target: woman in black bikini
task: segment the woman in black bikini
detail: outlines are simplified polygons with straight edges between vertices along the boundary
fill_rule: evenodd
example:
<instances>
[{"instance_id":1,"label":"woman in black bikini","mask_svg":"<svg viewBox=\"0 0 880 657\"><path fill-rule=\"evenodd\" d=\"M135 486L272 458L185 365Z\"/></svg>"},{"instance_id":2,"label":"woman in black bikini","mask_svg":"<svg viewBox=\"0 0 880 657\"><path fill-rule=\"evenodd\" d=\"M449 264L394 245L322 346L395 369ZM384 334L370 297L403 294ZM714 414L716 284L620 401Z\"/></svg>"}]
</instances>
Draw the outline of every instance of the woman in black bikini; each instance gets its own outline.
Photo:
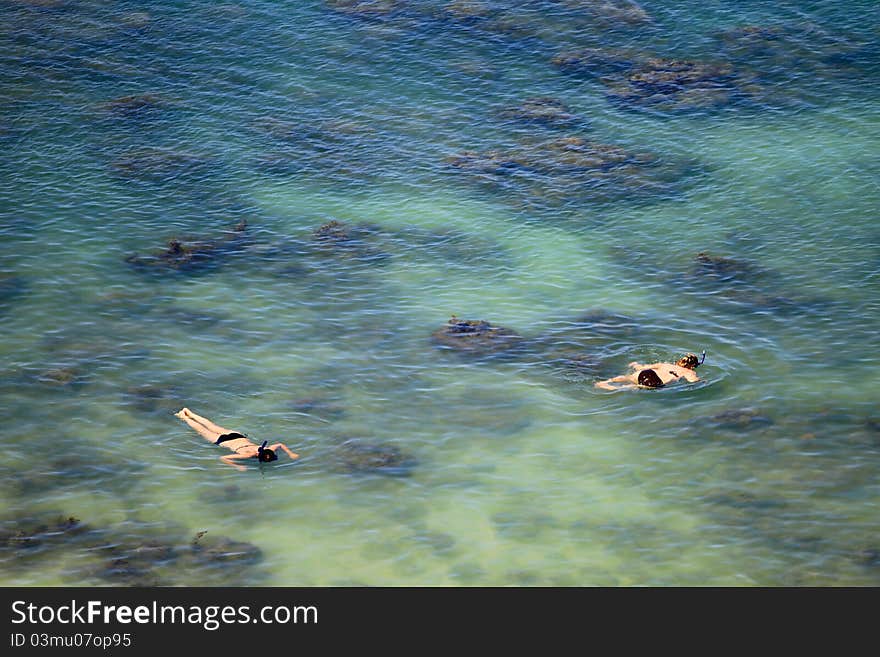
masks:
<instances>
[{"instance_id":1,"label":"woman in black bikini","mask_svg":"<svg viewBox=\"0 0 880 657\"><path fill-rule=\"evenodd\" d=\"M278 459L276 452L280 447L292 460L299 458L298 454L292 452L285 444L278 442L266 448L268 441L264 441L261 446L256 445L243 434L225 429L205 418L194 413L186 407L174 415L182 420L204 437L215 444L224 446L234 453L220 458L221 461L242 471L247 470L244 466L234 463L233 460L255 458L262 462L270 462Z\"/></svg>"},{"instance_id":2,"label":"woman in black bikini","mask_svg":"<svg viewBox=\"0 0 880 657\"><path fill-rule=\"evenodd\" d=\"M688 382L695 382L700 380L694 370L703 362L695 354L689 353L682 357L675 363L660 362L646 365L636 362L629 363L632 373L597 382L594 386L607 390L616 390L624 388L657 388L662 387L669 383L682 379ZM705 352L703 352L703 361L705 358Z\"/></svg>"}]
</instances>

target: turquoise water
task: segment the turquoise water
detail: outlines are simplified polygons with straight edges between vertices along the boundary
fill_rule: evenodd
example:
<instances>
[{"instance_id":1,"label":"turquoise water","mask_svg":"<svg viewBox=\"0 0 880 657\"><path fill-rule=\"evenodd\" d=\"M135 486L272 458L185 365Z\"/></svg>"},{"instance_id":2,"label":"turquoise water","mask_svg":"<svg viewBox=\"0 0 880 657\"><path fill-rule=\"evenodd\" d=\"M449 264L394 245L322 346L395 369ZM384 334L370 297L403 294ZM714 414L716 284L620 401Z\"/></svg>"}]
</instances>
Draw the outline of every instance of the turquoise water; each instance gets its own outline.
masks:
<instances>
[{"instance_id":1,"label":"turquoise water","mask_svg":"<svg viewBox=\"0 0 880 657\"><path fill-rule=\"evenodd\" d=\"M435 2L412 0L208 3L204 2L0 1L0 317L0 392L6 429L0 486L0 583L7 585L854 585L880 585L879 228L880 184L880 19L875 2L593 2L586 0ZM738 74L710 79L713 95L680 98L658 83L659 97L614 98L628 71L565 70L553 58L585 49L643 62L650 57L729 63ZM222 454L171 415L183 405L252 437L284 441L303 458L237 472L217 460ZM630 360L668 359L707 349L700 383L656 391L598 392L592 382L622 372ZM521 350L494 359L437 347L430 338L453 315L509 328L525 338ZM362 472L340 464L347 440L396 449L410 460L405 471ZM171 239L222 246L177 269L157 257ZM315 230L333 220L352 226L359 239L337 243L316 239ZM595 167L595 143L614 145L627 161ZM531 121L523 103L536 97L542 110L565 109ZM713 257L721 273L700 266L699 253ZM737 31L761 25L766 39Z\"/></svg>"}]
</instances>

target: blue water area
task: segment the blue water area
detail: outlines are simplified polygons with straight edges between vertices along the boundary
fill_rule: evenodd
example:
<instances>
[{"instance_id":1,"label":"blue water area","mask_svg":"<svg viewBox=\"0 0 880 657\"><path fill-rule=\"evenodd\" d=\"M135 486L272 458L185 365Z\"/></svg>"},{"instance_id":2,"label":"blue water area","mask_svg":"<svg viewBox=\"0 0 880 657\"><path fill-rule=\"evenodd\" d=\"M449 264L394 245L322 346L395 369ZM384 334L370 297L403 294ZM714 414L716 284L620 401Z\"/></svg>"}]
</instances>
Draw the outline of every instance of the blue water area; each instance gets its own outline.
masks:
<instances>
[{"instance_id":1,"label":"blue water area","mask_svg":"<svg viewBox=\"0 0 880 657\"><path fill-rule=\"evenodd\" d=\"M0 4L0 401L5 426L0 478L0 583L7 585L821 585L880 585L880 330L880 103L880 14L874 1L397 0L108 2L101 0L3 0ZM237 470L219 460L225 453L174 416L183 406L257 441L283 442L300 457ZM599 390L595 382L627 372L629 363L667 361L706 349L698 382L648 389Z\"/></svg>"}]
</instances>

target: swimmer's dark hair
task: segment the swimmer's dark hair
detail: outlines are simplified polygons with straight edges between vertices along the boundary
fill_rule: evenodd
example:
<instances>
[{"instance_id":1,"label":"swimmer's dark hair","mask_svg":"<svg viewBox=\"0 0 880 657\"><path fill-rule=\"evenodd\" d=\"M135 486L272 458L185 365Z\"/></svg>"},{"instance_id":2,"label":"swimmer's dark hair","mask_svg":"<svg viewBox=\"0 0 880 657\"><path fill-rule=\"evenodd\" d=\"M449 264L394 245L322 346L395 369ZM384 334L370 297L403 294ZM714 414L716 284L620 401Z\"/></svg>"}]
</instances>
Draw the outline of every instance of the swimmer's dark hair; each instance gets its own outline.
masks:
<instances>
[{"instance_id":1,"label":"swimmer's dark hair","mask_svg":"<svg viewBox=\"0 0 880 657\"><path fill-rule=\"evenodd\" d=\"M694 369L701 364L698 356L692 353L689 353L677 360L676 365L690 369Z\"/></svg>"},{"instance_id":2,"label":"swimmer's dark hair","mask_svg":"<svg viewBox=\"0 0 880 657\"><path fill-rule=\"evenodd\" d=\"M645 369L638 373L638 384L645 387L656 388L663 387L664 385L657 373L652 369Z\"/></svg>"},{"instance_id":3,"label":"swimmer's dark hair","mask_svg":"<svg viewBox=\"0 0 880 657\"><path fill-rule=\"evenodd\" d=\"M264 441L258 449L258 455L257 455L259 462L269 462L274 461L278 459L277 455L274 450L266 447L268 441Z\"/></svg>"}]
</instances>

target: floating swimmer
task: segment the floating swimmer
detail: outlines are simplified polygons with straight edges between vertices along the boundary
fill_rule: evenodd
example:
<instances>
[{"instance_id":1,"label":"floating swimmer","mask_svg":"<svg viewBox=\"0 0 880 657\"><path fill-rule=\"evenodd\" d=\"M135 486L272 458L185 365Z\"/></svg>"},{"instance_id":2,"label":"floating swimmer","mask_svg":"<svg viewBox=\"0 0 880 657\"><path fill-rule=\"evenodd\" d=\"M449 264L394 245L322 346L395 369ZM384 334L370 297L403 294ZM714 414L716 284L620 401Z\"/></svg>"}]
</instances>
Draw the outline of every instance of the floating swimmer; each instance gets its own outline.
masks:
<instances>
[{"instance_id":1,"label":"floating swimmer","mask_svg":"<svg viewBox=\"0 0 880 657\"><path fill-rule=\"evenodd\" d=\"M278 459L276 452L280 447L292 460L299 459L298 455L290 450L283 443L279 442L267 447L268 441L263 441L262 445L255 444L244 434L226 429L215 424L209 420L192 412L187 407L174 414L208 440L217 445L223 445L234 453L220 458L221 461L242 471L247 470L244 466L234 463L233 460L255 458L261 463L274 461Z\"/></svg>"},{"instance_id":2,"label":"floating swimmer","mask_svg":"<svg viewBox=\"0 0 880 657\"><path fill-rule=\"evenodd\" d=\"M636 362L629 363L632 373L615 377L595 383L596 387L608 390L616 390L626 388L660 388L669 383L682 379L688 382L695 382L700 380L694 370L705 361L706 353L704 349L701 359L691 352L687 354L674 363L661 362L647 365Z\"/></svg>"}]
</instances>

